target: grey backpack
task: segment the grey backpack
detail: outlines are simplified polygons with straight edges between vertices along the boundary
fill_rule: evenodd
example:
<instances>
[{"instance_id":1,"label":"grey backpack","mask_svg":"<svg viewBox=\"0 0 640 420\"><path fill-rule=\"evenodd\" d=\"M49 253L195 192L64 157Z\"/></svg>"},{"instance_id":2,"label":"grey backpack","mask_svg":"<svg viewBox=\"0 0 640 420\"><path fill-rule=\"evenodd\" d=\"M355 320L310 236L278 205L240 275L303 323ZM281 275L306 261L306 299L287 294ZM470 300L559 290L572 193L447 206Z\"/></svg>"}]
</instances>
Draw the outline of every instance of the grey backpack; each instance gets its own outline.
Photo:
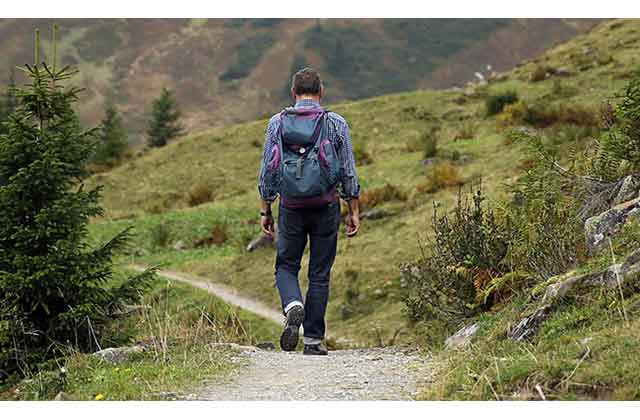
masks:
<instances>
[{"instance_id":1,"label":"grey backpack","mask_svg":"<svg viewBox=\"0 0 640 420\"><path fill-rule=\"evenodd\" d=\"M335 147L328 137L328 111L322 108L307 108L301 109L287 108L280 113L279 153L280 185L279 192L284 198L303 199L318 197L327 194L336 187L339 177L340 165Z\"/></svg>"}]
</instances>

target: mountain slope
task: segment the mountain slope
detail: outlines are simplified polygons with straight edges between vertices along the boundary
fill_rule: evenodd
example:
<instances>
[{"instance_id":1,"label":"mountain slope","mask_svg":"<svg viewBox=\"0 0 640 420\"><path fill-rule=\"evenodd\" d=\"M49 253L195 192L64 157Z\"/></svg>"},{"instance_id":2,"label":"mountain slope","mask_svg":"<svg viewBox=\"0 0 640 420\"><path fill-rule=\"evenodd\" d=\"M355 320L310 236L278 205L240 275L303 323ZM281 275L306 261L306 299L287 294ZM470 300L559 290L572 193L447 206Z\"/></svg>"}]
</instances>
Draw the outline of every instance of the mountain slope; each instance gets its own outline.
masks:
<instances>
[{"instance_id":1,"label":"mountain slope","mask_svg":"<svg viewBox=\"0 0 640 420\"><path fill-rule=\"evenodd\" d=\"M62 63L75 65L82 71L81 85L86 88L85 105L79 110L86 123L95 124L101 118L105 99L111 96L124 115L134 142L141 140L150 103L164 86L174 89L183 108L186 127L191 130L255 119L287 103L287 82L293 67L307 63L317 66L326 78L329 102L378 96L387 93L412 90L421 87L449 87L472 79L475 71L483 71L489 63L497 70L505 70L520 61L590 28L596 22L592 20L420 19L362 19L356 20L270 19L69 19L56 21L60 26L60 54ZM43 57L49 53L49 30L54 20L18 20L0 19L0 69L31 62L33 29L39 27L43 33Z\"/></svg>"},{"instance_id":2,"label":"mountain slope","mask_svg":"<svg viewBox=\"0 0 640 420\"><path fill-rule=\"evenodd\" d=\"M388 218L365 221L361 233L353 240L341 239L334 273L329 322L332 334L378 344L385 343L398 331L407 331L400 297L404 288L399 278L398 264L420 256L418 241L428 235L434 201L448 209L455 201L455 187L437 189L432 193L427 186L434 167L422 165L423 149L415 146L424 133L439 125L439 157L456 169L458 179L468 185L481 179L489 196L504 196L505 185L526 167L525 149L517 144L510 144L508 136L498 127L496 119L485 115L485 101L488 95L514 89L526 103L543 103L547 109L578 106L596 111L604 100L616 95L638 67L637 58L640 48L640 20L623 20L604 24L498 77L487 85L464 90L420 91L340 104L332 107L350 122L354 145L370 156L371 164L358 166L362 185L370 204L377 196L381 203L376 206L392 214ZM103 184L107 219L92 226L97 240L127 226L134 225L137 233L134 259L141 263L164 263L175 269L215 278L277 307L277 296L273 288L273 252L267 248L248 255L243 248L259 231L256 214L258 203L256 180L266 120L217 128L183 138L164 148L152 151L108 173L97 175L89 181L90 185ZM221 245L208 248L193 247L194 242L211 236L212 229L223 229L227 239ZM188 208L193 189L202 188L212 191L212 202ZM542 67L544 80L537 82L529 81ZM559 133L570 136L574 129L561 127Z\"/></svg>"}]
</instances>

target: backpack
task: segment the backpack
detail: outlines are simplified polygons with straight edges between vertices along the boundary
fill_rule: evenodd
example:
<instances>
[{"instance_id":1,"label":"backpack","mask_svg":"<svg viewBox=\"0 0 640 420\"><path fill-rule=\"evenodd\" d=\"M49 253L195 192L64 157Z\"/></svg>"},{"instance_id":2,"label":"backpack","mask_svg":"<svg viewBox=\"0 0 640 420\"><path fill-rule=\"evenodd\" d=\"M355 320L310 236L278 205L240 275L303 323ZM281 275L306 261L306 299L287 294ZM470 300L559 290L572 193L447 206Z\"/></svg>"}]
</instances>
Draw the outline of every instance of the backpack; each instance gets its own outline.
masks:
<instances>
[{"instance_id":1,"label":"backpack","mask_svg":"<svg viewBox=\"0 0 640 420\"><path fill-rule=\"evenodd\" d=\"M279 168L279 190L281 197L296 199L306 199L324 196L336 188L339 179L340 165L335 147L328 137L328 111L321 108L301 109L287 108L280 113L280 131L278 137L278 145L280 157Z\"/></svg>"}]
</instances>

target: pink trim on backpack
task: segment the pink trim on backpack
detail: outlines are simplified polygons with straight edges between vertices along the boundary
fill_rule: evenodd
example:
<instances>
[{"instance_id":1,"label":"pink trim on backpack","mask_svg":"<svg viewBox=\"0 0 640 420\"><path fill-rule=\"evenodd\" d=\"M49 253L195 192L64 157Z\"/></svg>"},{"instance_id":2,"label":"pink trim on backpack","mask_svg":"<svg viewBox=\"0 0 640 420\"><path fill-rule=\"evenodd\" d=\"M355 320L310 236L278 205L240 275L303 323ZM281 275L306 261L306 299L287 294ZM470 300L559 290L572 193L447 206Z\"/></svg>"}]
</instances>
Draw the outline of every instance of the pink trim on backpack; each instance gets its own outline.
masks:
<instances>
[{"instance_id":1,"label":"pink trim on backpack","mask_svg":"<svg viewBox=\"0 0 640 420\"><path fill-rule=\"evenodd\" d=\"M326 168L330 167L329 166L326 156L324 148L325 144L331 144L330 140L329 139L325 139L320 143L319 152L319 159L321 164Z\"/></svg>"},{"instance_id":2,"label":"pink trim on backpack","mask_svg":"<svg viewBox=\"0 0 640 420\"><path fill-rule=\"evenodd\" d=\"M272 157L268 165L270 170L275 170L279 167L280 163L280 151L278 146L274 145L272 148Z\"/></svg>"}]
</instances>

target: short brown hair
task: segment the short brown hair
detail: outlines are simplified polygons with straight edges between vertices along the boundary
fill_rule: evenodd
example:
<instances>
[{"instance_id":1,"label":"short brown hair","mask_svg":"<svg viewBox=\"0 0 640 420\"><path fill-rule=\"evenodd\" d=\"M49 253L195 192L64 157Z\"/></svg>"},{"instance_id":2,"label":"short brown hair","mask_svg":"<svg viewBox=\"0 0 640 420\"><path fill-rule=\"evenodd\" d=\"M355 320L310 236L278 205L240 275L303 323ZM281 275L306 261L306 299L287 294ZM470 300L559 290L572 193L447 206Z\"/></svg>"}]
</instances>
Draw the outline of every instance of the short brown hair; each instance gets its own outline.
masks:
<instances>
[{"instance_id":1,"label":"short brown hair","mask_svg":"<svg viewBox=\"0 0 640 420\"><path fill-rule=\"evenodd\" d=\"M292 90L295 95L303 95L307 94L314 95L319 95L322 88L322 82L319 73L315 70L309 67L305 67L294 74L292 81Z\"/></svg>"}]
</instances>

